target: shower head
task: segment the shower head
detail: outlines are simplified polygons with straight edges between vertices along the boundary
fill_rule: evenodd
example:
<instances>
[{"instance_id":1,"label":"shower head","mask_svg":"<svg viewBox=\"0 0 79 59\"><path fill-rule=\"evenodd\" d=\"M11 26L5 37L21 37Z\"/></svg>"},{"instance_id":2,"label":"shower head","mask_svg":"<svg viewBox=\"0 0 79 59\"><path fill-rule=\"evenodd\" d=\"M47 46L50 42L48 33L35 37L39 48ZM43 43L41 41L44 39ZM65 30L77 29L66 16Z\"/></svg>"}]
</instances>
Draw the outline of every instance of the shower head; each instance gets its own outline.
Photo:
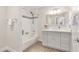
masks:
<instances>
[{"instance_id":1,"label":"shower head","mask_svg":"<svg viewBox=\"0 0 79 59\"><path fill-rule=\"evenodd\" d=\"M32 11L29 13L33 14Z\"/></svg>"},{"instance_id":2,"label":"shower head","mask_svg":"<svg viewBox=\"0 0 79 59\"><path fill-rule=\"evenodd\" d=\"M32 11L30 11L30 13L32 16L33 18L33 14L34 15Z\"/></svg>"}]
</instances>

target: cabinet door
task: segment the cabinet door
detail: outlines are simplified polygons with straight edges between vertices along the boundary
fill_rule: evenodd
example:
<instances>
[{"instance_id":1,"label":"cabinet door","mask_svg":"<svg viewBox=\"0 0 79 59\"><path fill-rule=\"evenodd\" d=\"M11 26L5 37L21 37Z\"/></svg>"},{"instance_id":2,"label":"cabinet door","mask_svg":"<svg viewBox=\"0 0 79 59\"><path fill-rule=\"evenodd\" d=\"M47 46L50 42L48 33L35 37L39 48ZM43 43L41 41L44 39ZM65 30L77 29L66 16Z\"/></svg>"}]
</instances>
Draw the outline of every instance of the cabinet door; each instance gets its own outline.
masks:
<instances>
[{"instance_id":1,"label":"cabinet door","mask_svg":"<svg viewBox=\"0 0 79 59\"><path fill-rule=\"evenodd\" d=\"M47 43L48 40L48 36L47 38L48 34L47 33L49 32L42 32L42 37L43 45L47 46L48 42Z\"/></svg>"},{"instance_id":2,"label":"cabinet door","mask_svg":"<svg viewBox=\"0 0 79 59\"><path fill-rule=\"evenodd\" d=\"M71 38L71 33L61 33L61 49L68 51L70 51L70 46L71 48L70 44L71 46L71 40L70 42Z\"/></svg>"},{"instance_id":3,"label":"cabinet door","mask_svg":"<svg viewBox=\"0 0 79 59\"><path fill-rule=\"evenodd\" d=\"M58 32L48 32L48 46L52 48L58 48L56 49L60 48L60 33Z\"/></svg>"}]
</instances>

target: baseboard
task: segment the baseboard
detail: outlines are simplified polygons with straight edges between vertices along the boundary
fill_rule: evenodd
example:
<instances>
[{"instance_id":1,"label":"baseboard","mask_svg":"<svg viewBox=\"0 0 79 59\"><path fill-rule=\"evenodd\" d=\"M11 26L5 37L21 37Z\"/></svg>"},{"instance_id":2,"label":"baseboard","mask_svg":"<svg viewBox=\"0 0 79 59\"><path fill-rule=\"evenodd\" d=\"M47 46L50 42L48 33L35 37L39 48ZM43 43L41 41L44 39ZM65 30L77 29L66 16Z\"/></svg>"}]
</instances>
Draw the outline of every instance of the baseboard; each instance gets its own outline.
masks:
<instances>
[{"instance_id":1,"label":"baseboard","mask_svg":"<svg viewBox=\"0 0 79 59\"><path fill-rule=\"evenodd\" d=\"M13 49L9 47L6 47L7 50L11 52L18 52Z\"/></svg>"},{"instance_id":2,"label":"baseboard","mask_svg":"<svg viewBox=\"0 0 79 59\"><path fill-rule=\"evenodd\" d=\"M6 49L7 51L7 47L4 47L0 49L0 52L4 52Z\"/></svg>"},{"instance_id":3,"label":"baseboard","mask_svg":"<svg viewBox=\"0 0 79 59\"><path fill-rule=\"evenodd\" d=\"M2 48L1 47L0 52L10 51L8 52L17 52L15 50L7 46L7 47Z\"/></svg>"}]
</instances>

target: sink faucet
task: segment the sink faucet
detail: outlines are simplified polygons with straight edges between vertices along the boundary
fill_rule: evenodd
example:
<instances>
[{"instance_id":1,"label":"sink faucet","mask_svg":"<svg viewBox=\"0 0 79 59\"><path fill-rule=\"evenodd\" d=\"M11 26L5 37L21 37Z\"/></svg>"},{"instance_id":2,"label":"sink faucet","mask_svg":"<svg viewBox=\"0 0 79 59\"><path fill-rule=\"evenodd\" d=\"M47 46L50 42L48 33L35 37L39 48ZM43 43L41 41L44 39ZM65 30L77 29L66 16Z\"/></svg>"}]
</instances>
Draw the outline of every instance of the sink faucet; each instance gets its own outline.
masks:
<instances>
[{"instance_id":1,"label":"sink faucet","mask_svg":"<svg viewBox=\"0 0 79 59\"><path fill-rule=\"evenodd\" d=\"M59 24L58 28L60 29L63 24L62 20Z\"/></svg>"}]
</instances>

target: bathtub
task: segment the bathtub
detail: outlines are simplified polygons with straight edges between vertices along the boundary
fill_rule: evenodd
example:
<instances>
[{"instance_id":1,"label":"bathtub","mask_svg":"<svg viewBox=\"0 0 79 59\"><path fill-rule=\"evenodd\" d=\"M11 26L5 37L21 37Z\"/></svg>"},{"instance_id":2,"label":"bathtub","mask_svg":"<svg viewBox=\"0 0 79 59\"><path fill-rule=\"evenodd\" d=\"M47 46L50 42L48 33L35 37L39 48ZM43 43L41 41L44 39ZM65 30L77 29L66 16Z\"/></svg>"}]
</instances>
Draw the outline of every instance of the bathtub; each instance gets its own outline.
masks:
<instances>
[{"instance_id":1,"label":"bathtub","mask_svg":"<svg viewBox=\"0 0 79 59\"><path fill-rule=\"evenodd\" d=\"M37 34L38 33L31 33L28 35L24 35L26 36L22 38L23 44L22 50L24 50L28 48L33 45L33 44L37 42L37 37L38 39Z\"/></svg>"}]
</instances>

